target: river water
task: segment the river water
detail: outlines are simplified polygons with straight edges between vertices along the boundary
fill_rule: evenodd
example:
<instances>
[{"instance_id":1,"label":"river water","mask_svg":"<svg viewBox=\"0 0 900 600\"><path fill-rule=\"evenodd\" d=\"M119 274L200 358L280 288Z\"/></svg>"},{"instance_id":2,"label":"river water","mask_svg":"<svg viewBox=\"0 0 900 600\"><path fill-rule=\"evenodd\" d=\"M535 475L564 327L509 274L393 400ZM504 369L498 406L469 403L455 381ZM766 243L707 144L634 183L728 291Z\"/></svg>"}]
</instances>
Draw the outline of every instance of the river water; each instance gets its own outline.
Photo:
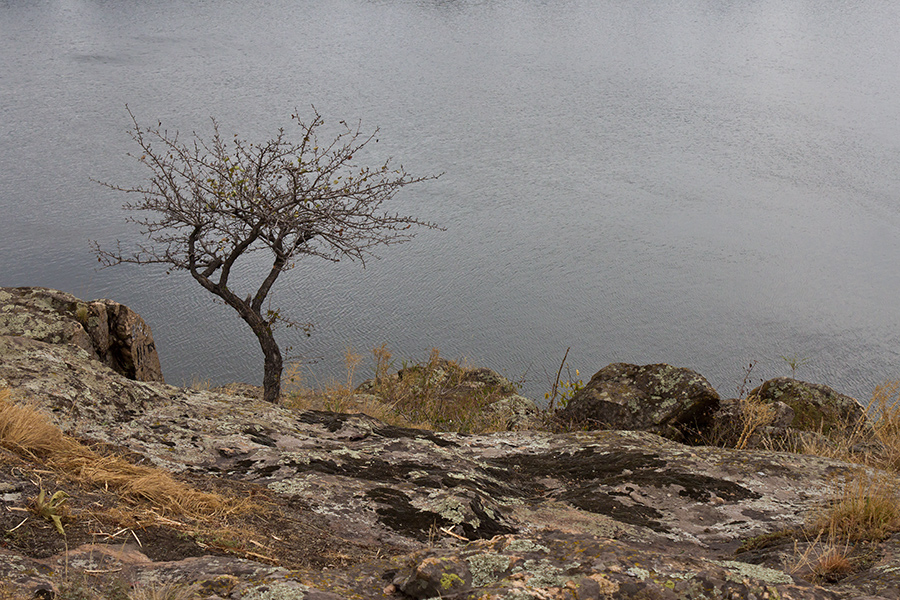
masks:
<instances>
[{"instance_id":1,"label":"river water","mask_svg":"<svg viewBox=\"0 0 900 600\"><path fill-rule=\"evenodd\" d=\"M287 315L316 325L312 337L282 331L281 344L311 364L304 368L311 385L342 374L345 347L364 352L385 342L399 358L423 359L430 348L524 381L525 391L537 399L549 388L564 352L585 378L609 362L667 363L696 369L725 395L733 395L752 361L751 381L792 373L784 357L802 362L796 375L865 399L879 381L900 377L900 6L888 0L669 0L651 3L616 0L356 0L247 2L166 0L0 0L0 285L38 285L63 289L83 298L109 297L130 305L150 322L169 383L261 381L261 354L248 328L184 274L126 266L99 271L88 242L135 244L141 238L118 208L126 199L91 180L136 185L148 176L132 159L126 104L142 122L208 135L212 115L224 130L262 141L285 125L294 109L381 128L371 163L391 155L414 174L444 173L439 180L404 189L392 206L444 226L445 231L422 231L413 242L380 250L381 259L362 265L307 259L276 283L275 302ZM238 274L249 283L264 265L262 260L241 264Z\"/></svg>"}]
</instances>

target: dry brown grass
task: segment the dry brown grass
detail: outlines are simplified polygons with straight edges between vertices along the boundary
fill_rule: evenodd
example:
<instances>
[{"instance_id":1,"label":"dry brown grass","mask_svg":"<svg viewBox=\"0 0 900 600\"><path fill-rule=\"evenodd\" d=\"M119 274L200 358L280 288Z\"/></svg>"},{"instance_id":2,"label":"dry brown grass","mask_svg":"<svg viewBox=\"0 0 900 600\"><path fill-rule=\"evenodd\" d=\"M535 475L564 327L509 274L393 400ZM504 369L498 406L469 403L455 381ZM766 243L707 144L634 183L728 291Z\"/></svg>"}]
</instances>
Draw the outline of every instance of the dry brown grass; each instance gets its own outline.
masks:
<instances>
[{"instance_id":1,"label":"dry brown grass","mask_svg":"<svg viewBox=\"0 0 900 600\"><path fill-rule=\"evenodd\" d=\"M884 476L873 476L861 472L847 481L830 505L814 519L814 527L827 535L829 539L845 539L853 542L860 541L878 541L886 538L889 534L900 530L900 504L898 504L897 483L895 479Z\"/></svg>"},{"instance_id":2,"label":"dry brown grass","mask_svg":"<svg viewBox=\"0 0 900 600\"><path fill-rule=\"evenodd\" d=\"M894 473L900 473L900 381L888 381L876 387L866 410L869 419L853 422L846 422L843 426L833 427L827 434L820 432L799 437L790 448L778 448L800 453L832 458Z\"/></svg>"},{"instance_id":3,"label":"dry brown grass","mask_svg":"<svg viewBox=\"0 0 900 600\"><path fill-rule=\"evenodd\" d=\"M20 589L18 589L11 584L3 582L0 582L0 600L31 600L30 596Z\"/></svg>"},{"instance_id":4,"label":"dry brown grass","mask_svg":"<svg viewBox=\"0 0 900 600\"><path fill-rule=\"evenodd\" d=\"M875 417L870 434L867 430L862 431L874 440L862 440L868 442L874 441L879 449L872 466L895 472L900 472L900 381L888 381L876 387L867 412Z\"/></svg>"},{"instance_id":5,"label":"dry brown grass","mask_svg":"<svg viewBox=\"0 0 900 600\"><path fill-rule=\"evenodd\" d=\"M892 380L879 386L874 390L867 412L869 419L833 427L827 432L803 432L780 441L771 448L826 457L860 465L858 470L848 473L842 482L835 486L832 499L809 519L805 532L795 544L794 556L786 565L786 570L822 583L832 583L861 568L860 556L866 555L867 549L900 530L900 484L897 477L900 467L900 383ZM765 424L770 417L765 411L753 406L752 397L739 410L742 432L735 447L743 447L756 428Z\"/></svg>"},{"instance_id":6,"label":"dry brown grass","mask_svg":"<svg viewBox=\"0 0 900 600\"><path fill-rule=\"evenodd\" d=\"M854 566L847 553L847 549L833 547L820 555L811 569L816 578L825 582L833 583L838 581L849 574L854 570Z\"/></svg>"},{"instance_id":7,"label":"dry brown grass","mask_svg":"<svg viewBox=\"0 0 900 600\"><path fill-rule=\"evenodd\" d=\"M754 439L761 428L772 424L776 414L773 406L752 395L740 397L732 409L732 419L720 419L707 431L700 434L700 440L703 444L708 445L728 448L745 449L749 447L764 446L768 445L768 438Z\"/></svg>"},{"instance_id":8,"label":"dry brown grass","mask_svg":"<svg viewBox=\"0 0 900 600\"><path fill-rule=\"evenodd\" d=\"M853 572L856 567L851 556L853 547L849 541L842 544L829 537L824 538L821 532L818 536L807 543L805 549L801 551L799 543L795 541L793 556L786 560L785 569L790 574L799 576L818 583L835 583Z\"/></svg>"},{"instance_id":9,"label":"dry brown grass","mask_svg":"<svg viewBox=\"0 0 900 600\"><path fill-rule=\"evenodd\" d=\"M768 426L773 422L775 415L775 410L772 405L762 401L756 396L751 395L740 399L738 405L741 427L741 433L735 445L736 449L745 449L753 436L760 427Z\"/></svg>"},{"instance_id":10,"label":"dry brown grass","mask_svg":"<svg viewBox=\"0 0 900 600\"><path fill-rule=\"evenodd\" d=\"M300 365L291 365L286 371L283 400L285 406L293 410L318 410L349 414L362 413L388 424L402 427L427 428L427 424L408 420L372 394L357 392L355 385L356 371L363 357L351 348L346 348L344 357L346 372L345 380L332 379L323 383L314 380L311 386L307 384L307 380L313 377L305 375Z\"/></svg>"},{"instance_id":11,"label":"dry brown grass","mask_svg":"<svg viewBox=\"0 0 900 600\"><path fill-rule=\"evenodd\" d=\"M224 516L247 508L245 502L210 493L198 491L178 481L165 471L144 466L135 465L117 456L102 455L61 432L46 415L33 406L11 402L9 390L0 390L0 445L26 458L40 462L43 467L66 473L84 483L113 490L122 498L132 502L142 500L151 503L157 512L183 515L200 519Z\"/></svg>"},{"instance_id":12,"label":"dry brown grass","mask_svg":"<svg viewBox=\"0 0 900 600\"><path fill-rule=\"evenodd\" d=\"M136 585L134 589L129 595L130 600L187 600L198 596L199 586L173 583L168 583L164 584L152 584Z\"/></svg>"}]
</instances>

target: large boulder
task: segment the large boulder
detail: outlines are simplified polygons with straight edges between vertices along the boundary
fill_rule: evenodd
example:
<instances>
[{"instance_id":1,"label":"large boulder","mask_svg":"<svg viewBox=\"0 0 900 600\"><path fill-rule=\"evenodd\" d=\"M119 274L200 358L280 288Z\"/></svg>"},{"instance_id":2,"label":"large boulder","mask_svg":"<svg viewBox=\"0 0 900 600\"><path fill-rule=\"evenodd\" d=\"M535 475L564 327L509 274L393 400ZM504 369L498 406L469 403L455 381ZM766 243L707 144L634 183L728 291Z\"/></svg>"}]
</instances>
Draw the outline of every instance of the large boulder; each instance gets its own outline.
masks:
<instances>
[{"instance_id":1,"label":"large boulder","mask_svg":"<svg viewBox=\"0 0 900 600\"><path fill-rule=\"evenodd\" d=\"M766 403L784 403L792 409L793 417L787 426L795 430L828 434L834 429L851 428L866 420L866 409L857 399L839 393L825 385L805 382L786 377L780 377L765 382L750 392L749 396Z\"/></svg>"},{"instance_id":2,"label":"large boulder","mask_svg":"<svg viewBox=\"0 0 900 600\"><path fill-rule=\"evenodd\" d=\"M836 438L853 439L854 447L861 452L882 450L873 437L865 407L856 399L839 393L827 386L782 377L767 381L749 392L745 398L723 400L713 416L712 423L705 436L707 443L742 448L764 448L795 451L811 445L831 446Z\"/></svg>"},{"instance_id":3,"label":"large boulder","mask_svg":"<svg viewBox=\"0 0 900 600\"><path fill-rule=\"evenodd\" d=\"M603 368L595 374L583 389L579 390L564 408L556 413L560 420L570 426L593 429L638 430L652 432L677 441L693 441L697 433L706 429L713 413L718 408L719 395L704 377L693 371L664 364L657 364L641 366L623 363L615 363Z\"/></svg>"},{"instance_id":4,"label":"large boulder","mask_svg":"<svg viewBox=\"0 0 900 600\"><path fill-rule=\"evenodd\" d=\"M76 346L86 351L90 356L129 378L141 381L163 381L160 363L150 328L140 316L126 306L112 300L104 299L87 302L61 291L35 287L0 288L0 336L19 336L50 343Z\"/></svg>"},{"instance_id":5,"label":"large boulder","mask_svg":"<svg viewBox=\"0 0 900 600\"><path fill-rule=\"evenodd\" d=\"M478 431L523 430L539 428L545 423L542 412L534 401L518 394L518 386L493 370L481 367L471 368L459 363L441 358L435 353L424 363L410 365L391 374L384 375L380 378L366 380L356 390L357 394L366 396L367 402L395 408L407 413L414 413L421 409L423 413L431 413L431 420L440 415L446 418L445 428L463 432ZM403 404L411 399L417 408L411 411Z\"/></svg>"}]
</instances>

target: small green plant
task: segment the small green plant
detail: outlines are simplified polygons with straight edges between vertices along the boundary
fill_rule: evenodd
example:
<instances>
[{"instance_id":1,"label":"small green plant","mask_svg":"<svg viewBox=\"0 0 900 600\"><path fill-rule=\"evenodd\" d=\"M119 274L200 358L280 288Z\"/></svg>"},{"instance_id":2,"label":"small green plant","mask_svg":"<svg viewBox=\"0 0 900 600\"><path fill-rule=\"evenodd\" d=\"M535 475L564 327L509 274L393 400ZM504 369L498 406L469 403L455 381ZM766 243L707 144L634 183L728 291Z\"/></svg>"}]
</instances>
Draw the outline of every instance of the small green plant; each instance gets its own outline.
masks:
<instances>
[{"instance_id":1,"label":"small green plant","mask_svg":"<svg viewBox=\"0 0 900 600\"><path fill-rule=\"evenodd\" d=\"M66 535L62 523L62 517L65 516L65 509L64 505L68 496L64 491L58 491L48 498L47 498L45 489L41 489L39 496L33 500L33 509L36 514L49 521L52 521L58 531L62 535Z\"/></svg>"},{"instance_id":2,"label":"small green plant","mask_svg":"<svg viewBox=\"0 0 900 600\"><path fill-rule=\"evenodd\" d=\"M75 317L78 322L83 325L87 325L88 321L89 315L88 307L83 304L79 304L76 309L75 313Z\"/></svg>"},{"instance_id":3,"label":"small green plant","mask_svg":"<svg viewBox=\"0 0 900 600\"><path fill-rule=\"evenodd\" d=\"M61 600L96 600L99 594L83 581L71 581L67 580L59 586L59 594L55 597Z\"/></svg>"},{"instance_id":4,"label":"small green plant","mask_svg":"<svg viewBox=\"0 0 900 600\"><path fill-rule=\"evenodd\" d=\"M580 370L574 369L574 377L571 370L566 361L570 348L567 348L557 374L556 379L550 392L545 394L545 399L548 400L548 413L552 413L556 404L561 408L565 408L578 391L584 388L584 383L580 378ZM564 368L567 373L567 378L561 381L561 375Z\"/></svg>"},{"instance_id":5,"label":"small green plant","mask_svg":"<svg viewBox=\"0 0 900 600\"><path fill-rule=\"evenodd\" d=\"M809 363L810 358L800 358L796 355L788 355L790 356L781 355L780 358L785 361L790 368L792 373L792 378L796 380L796 373L799 368Z\"/></svg>"},{"instance_id":6,"label":"small green plant","mask_svg":"<svg viewBox=\"0 0 900 600\"><path fill-rule=\"evenodd\" d=\"M565 408L571 400L585 385L583 381L579 378L580 374L579 370L575 368L574 377L567 366L567 378L559 382L556 388L557 395L556 405L560 408ZM545 393L545 399L549 399L551 394Z\"/></svg>"}]
</instances>

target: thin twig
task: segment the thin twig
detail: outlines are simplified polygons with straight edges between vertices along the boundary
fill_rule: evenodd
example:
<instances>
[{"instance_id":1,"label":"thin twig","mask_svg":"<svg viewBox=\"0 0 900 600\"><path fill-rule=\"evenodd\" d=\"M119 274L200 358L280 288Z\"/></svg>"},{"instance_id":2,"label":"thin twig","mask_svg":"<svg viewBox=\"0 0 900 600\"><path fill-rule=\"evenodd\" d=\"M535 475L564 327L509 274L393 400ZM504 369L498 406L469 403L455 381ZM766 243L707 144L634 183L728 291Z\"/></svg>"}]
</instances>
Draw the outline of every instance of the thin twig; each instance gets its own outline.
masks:
<instances>
[{"instance_id":1,"label":"thin twig","mask_svg":"<svg viewBox=\"0 0 900 600\"><path fill-rule=\"evenodd\" d=\"M112 573L122 571L122 567L111 569L87 569L83 570L84 573L93 574L97 574Z\"/></svg>"},{"instance_id":2,"label":"thin twig","mask_svg":"<svg viewBox=\"0 0 900 600\"><path fill-rule=\"evenodd\" d=\"M438 528L444 533L460 540L468 542L472 541L467 538L456 533L449 529L442 527Z\"/></svg>"},{"instance_id":3,"label":"thin twig","mask_svg":"<svg viewBox=\"0 0 900 600\"><path fill-rule=\"evenodd\" d=\"M548 409L548 412L553 413L553 408L554 402L558 392L558 386L562 371L566 361L567 356L570 350L570 346L566 351L563 358L559 368L557 376L552 389L552 393Z\"/></svg>"},{"instance_id":4,"label":"thin twig","mask_svg":"<svg viewBox=\"0 0 900 600\"><path fill-rule=\"evenodd\" d=\"M7 531L10 533L14 531L20 527L26 522L28 521L28 517L27 517L15 527Z\"/></svg>"}]
</instances>

